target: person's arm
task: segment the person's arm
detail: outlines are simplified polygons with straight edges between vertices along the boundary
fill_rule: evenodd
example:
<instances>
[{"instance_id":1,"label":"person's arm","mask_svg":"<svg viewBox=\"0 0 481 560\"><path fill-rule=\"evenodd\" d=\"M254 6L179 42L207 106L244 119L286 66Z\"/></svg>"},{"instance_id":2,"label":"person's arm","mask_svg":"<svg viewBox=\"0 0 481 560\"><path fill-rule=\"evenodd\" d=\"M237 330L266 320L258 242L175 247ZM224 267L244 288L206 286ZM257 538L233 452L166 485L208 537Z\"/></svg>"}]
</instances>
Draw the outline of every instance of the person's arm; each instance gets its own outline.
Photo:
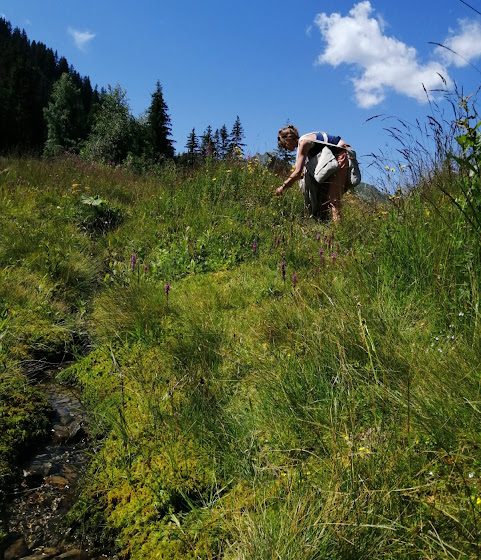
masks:
<instances>
[{"instance_id":1,"label":"person's arm","mask_svg":"<svg viewBox=\"0 0 481 560\"><path fill-rule=\"evenodd\" d=\"M299 142L294 170L291 174L281 186L276 189L276 194L280 195L293 184L293 183L302 178L305 161L307 157L308 152L311 146L312 142L303 139L299 141Z\"/></svg>"}]
</instances>

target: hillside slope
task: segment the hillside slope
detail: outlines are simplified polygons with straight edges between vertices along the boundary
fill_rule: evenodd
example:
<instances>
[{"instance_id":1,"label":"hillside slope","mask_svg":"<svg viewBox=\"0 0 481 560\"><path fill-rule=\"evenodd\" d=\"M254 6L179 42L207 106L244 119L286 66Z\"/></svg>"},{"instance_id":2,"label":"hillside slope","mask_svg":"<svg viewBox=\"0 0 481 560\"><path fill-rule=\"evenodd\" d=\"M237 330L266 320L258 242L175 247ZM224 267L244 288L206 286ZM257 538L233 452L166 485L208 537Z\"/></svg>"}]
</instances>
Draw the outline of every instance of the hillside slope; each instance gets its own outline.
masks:
<instances>
[{"instance_id":1,"label":"hillside slope","mask_svg":"<svg viewBox=\"0 0 481 560\"><path fill-rule=\"evenodd\" d=\"M210 165L189 174L169 165L157 176L137 177L116 169L93 167L71 159L54 162L0 159L1 226L0 255L2 266L2 379L28 374L21 365L43 353L74 352L77 360L59 374L63 382L79 384L91 416L91 434L100 442L69 522L80 532L90 532L131 559L223 558L230 559L475 558L479 555L481 502L480 426L480 238L467 225L455 206L447 204L433 185L382 206L369 205L348 194L340 225L321 225L304 216L301 197L293 191L281 199L271 196L279 179L254 162Z\"/></svg>"}]
</instances>

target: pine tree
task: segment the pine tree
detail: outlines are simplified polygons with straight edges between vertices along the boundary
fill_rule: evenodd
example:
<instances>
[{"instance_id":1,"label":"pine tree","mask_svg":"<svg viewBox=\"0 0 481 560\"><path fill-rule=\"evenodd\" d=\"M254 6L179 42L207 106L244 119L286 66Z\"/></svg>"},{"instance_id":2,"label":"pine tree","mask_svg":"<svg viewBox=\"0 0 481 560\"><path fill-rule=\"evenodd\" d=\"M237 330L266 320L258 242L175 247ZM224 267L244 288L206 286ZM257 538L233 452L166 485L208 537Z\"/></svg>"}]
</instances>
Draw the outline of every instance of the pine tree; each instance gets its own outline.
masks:
<instances>
[{"instance_id":1,"label":"pine tree","mask_svg":"<svg viewBox=\"0 0 481 560\"><path fill-rule=\"evenodd\" d=\"M195 155L198 153L199 149L199 144L198 139L195 132L195 128L193 128L188 137L186 145L187 153L190 155Z\"/></svg>"},{"instance_id":2,"label":"pine tree","mask_svg":"<svg viewBox=\"0 0 481 560\"><path fill-rule=\"evenodd\" d=\"M213 136L213 146L214 156L217 160L220 156L220 148L221 142L220 133L219 129L216 129Z\"/></svg>"},{"instance_id":3,"label":"pine tree","mask_svg":"<svg viewBox=\"0 0 481 560\"><path fill-rule=\"evenodd\" d=\"M147 113L147 119L150 129L152 150L154 159L163 158L173 158L174 154L173 142L171 138L171 120L168 112L168 108L163 96L161 84L158 80L156 84L156 89L152 95L151 103Z\"/></svg>"},{"instance_id":4,"label":"pine tree","mask_svg":"<svg viewBox=\"0 0 481 560\"><path fill-rule=\"evenodd\" d=\"M295 155L294 153L289 151L285 148L281 146L278 146L274 153L274 157L278 160L287 165L292 165L295 159Z\"/></svg>"},{"instance_id":5,"label":"pine tree","mask_svg":"<svg viewBox=\"0 0 481 560\"><path fill-rule=\"evenodd\" d=\"M214 157L214 145L211 125L208 125L205 131L201 137L200 153L204 157Z\"/></svg>"},{"instance_id":6,"label":"pine tree","mask_svg":"<svg viewBox=\"0 0 481 560\"><path fill-rule=\"evenodd\" d=\"M232 129L229 140L229 156L236 158L243 158L243 149L245 145L242 141L244 138L244 132L240 120L239 116L237 116Z\"/></svg>"},{"instance_id":7,"label":"pine tree","mask_svg":"<svg viewBox=\"0 0 481 560\"><path fill-rule=\"evenodd\" d=\"M218 155L220 159L224 159L227 157L229 149L229 134L225 123L221 128L219 133L220 135L220 139L218 151Z\"/></svg>"}]
</instances>

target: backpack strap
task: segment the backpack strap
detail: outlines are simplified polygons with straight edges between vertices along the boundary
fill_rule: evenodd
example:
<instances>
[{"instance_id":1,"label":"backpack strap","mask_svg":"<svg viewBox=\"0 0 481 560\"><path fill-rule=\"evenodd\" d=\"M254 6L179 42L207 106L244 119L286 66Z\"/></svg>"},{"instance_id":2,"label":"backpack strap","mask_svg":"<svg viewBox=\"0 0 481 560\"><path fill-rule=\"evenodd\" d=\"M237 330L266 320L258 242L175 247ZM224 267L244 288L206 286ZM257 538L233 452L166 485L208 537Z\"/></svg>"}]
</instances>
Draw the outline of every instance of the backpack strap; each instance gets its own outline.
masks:
<instances>
[{"instance_id":1,"label":"backpack strap","mask_svg":"<svg viewBox=\"0 0 481 560\"><path fill-rule=\"evenodd\" d=\"M326 132L324 131L320 131L318 134L320 134L322 136L324 143L328 144L328 136ZM317 133L316 135L317 137Z\"/></svg>"}]
</instances>

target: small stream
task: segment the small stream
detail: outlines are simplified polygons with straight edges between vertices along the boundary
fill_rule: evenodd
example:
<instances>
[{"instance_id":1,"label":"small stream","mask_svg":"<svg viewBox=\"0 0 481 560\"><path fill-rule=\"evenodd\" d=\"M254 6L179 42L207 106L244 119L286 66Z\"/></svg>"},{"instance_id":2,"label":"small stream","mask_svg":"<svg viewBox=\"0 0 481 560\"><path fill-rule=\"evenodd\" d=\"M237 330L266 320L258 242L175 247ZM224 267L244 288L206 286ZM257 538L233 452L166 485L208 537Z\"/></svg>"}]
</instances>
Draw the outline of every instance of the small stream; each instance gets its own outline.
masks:
<instances>
[{"instance_id":1,"label":"small stream","mask_svg":"<svg viewBox=\"0 0 481 560\"><path fill-rule=\"evenodd\" d=\"M85 412L78 397L71 389L49 382L39 386L49 397L53 412L50 439L40 446L23 466L23 474L13 491L12 499L9 505L9 540L10 544L4 553L4 560L22 559L27 560L62 559L79 560L95 560L109 557L94 550L86 543L81 543L74 540L65 524L65 516L73 504L76 497L77 484L89 462L90 445L85 427L87 420Z\"/></svg>"}]
</instances>

